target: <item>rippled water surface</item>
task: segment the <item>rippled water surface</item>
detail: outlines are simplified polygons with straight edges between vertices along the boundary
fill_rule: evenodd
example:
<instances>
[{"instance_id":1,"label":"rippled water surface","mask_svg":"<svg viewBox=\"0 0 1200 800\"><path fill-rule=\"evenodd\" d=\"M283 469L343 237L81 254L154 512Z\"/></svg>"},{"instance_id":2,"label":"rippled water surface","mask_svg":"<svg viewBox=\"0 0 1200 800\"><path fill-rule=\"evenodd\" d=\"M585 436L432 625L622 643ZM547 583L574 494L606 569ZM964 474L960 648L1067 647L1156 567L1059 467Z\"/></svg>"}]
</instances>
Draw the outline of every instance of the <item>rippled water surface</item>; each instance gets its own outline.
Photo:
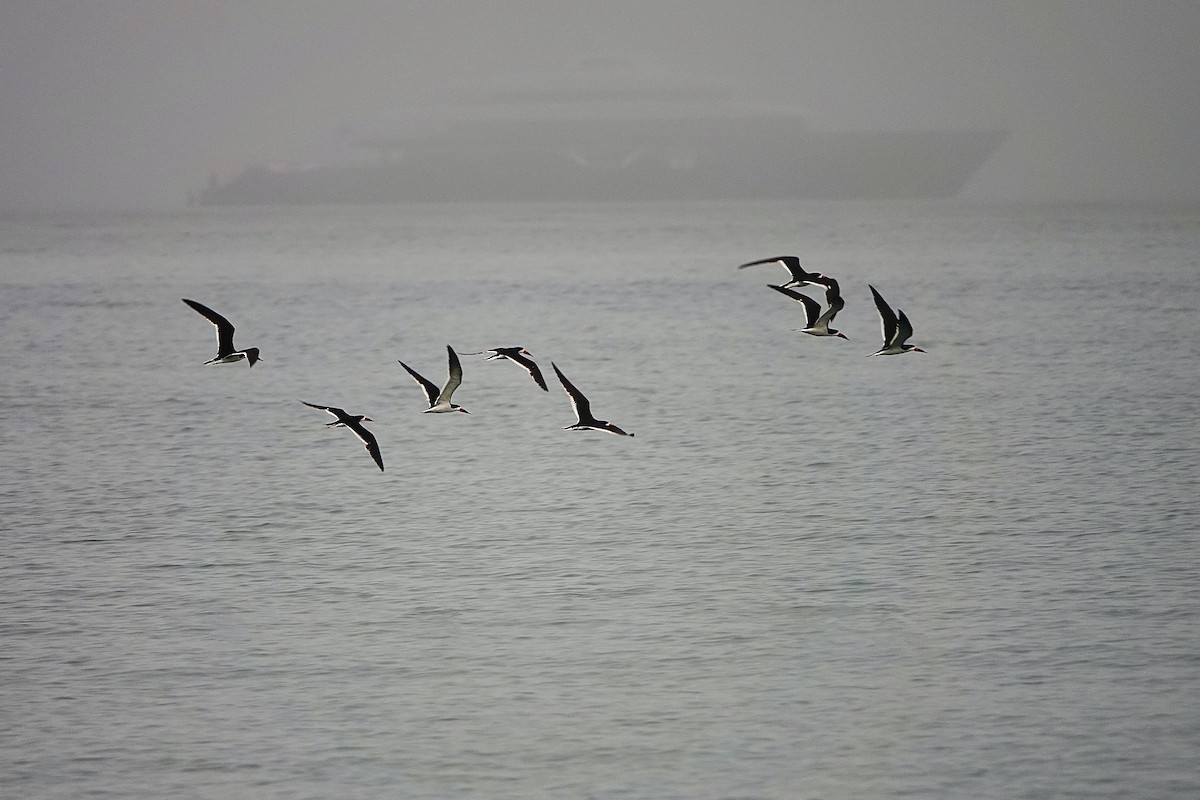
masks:
<instances>
[{"instance_id":1,"label":"rippled water surface","mask_svg":"<svg viewBox=\"0 0 1200 800\"><path fill-rule=\"evenodd\" d=\"M459 206L184 212L173 216L15 218L0 223L0 529L0 795L27 798L1017 798L1194 798L1200 795L1200 517L1195 489L1200 472L1200 214L1182 209L1043 208L969 209L941 205L702 204L615 206ZM733 268L748 259L791 252L839 279L848 304L836 321L851 341L799 335L801 308L764 287L785 277L779 267ZM462 352L521 344L547 369L552 391L542 393L516 365L464 355L463 415L421 415L422 395L397 359L442 382L447 342ZM911 318L925 355L867 359L880 339L868 281ZM260 365L202 366L216 352L212 327L178 299L205 302L234 320L238 345L262 348ZM552 359L591 398L595 412L638 435L563 432L573 412L548 367ZM299 400L370 414L388 469L381 474L355 439Z\"/></svg>"}]
</instances>

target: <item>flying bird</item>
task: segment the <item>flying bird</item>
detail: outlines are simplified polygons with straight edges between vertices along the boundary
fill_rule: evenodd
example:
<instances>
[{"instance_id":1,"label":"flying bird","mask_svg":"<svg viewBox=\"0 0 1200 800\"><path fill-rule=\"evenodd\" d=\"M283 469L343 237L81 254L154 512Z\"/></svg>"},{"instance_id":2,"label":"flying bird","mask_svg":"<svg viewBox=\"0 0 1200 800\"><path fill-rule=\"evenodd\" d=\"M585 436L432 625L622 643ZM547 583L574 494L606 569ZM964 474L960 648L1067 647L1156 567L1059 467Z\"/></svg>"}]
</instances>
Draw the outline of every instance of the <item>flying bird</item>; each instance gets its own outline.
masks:
<instances>
[{"instance_id":1,"label":"flying bird","mask_svg":"<svg viewBox=\"0 0 1200 800\"><path fill-rule=\"evenodd\" d=\"M572 402L577 418L577 422L564 428L564 430L585 430L594 429L622 436L634 436L634 433L628 433L609 421L597 419L591 413L589 400L571 383L552 361L552 366L565 391Z\"/></svg>"},{"instance_id":2,"label":"flying bird","mask_svg":"<svg viewBox=\"0 0 1200 800\"><path fill-rule=\"evenodd\" d=\"M448 377L444 386L439 390L437 386L401 361L397 361L425 391L429 406L423 413L444 413L455 412L470 413L464 408L456 404L451 403L451 397L462 381L462 370L459 358L451 346L447 345L448 359Z\"/></svg>"},{"instance_id":3,"label":"flying bird","mask_svg":"<svg viewBox=\"0 0 1200 800\"><path fill-rule=\"evenodd\" d=\"M371 418L364 415L350 415L344 409L319 405L301 401L306 406L325 411L335 417L335 421L326 423L326 427L345 427L349 429L358 437L381 471L385 470L379 446L375 436L361 424L365 422L371 422Z\"/></svg>"},{"instance_id":4,"label":"flying bird","mask_svg":"<svg viewBox=\"0 0 1200 800\"><path fill-rule=\"evenodd\" d=\"M806 316L806 327L801 329L793 329L816 336L831 336L849 339L843 333L828 326L837 314L844 306L845 302L841 297L835 284L827 289L826 295L829 308L821 314L821 306L817 301L799 292L780 286L768 284L769 287L800 303L804 308Z\"/></svg>"},{"instance_id":5,"label":"flying bird","mask_svg":"<svg viewBox=\"0 0 1200 800\"><path fill-rule=\"evenodd\" d=\"M738 265L738 270L757 265L779 263L786 268L792 279L783 284L783 288L798 288L813 283L824 285L827 278L819 273L808 273L802 267L798 256L787 255L762 259Z\"/></svg>"},{"instance_id":6,"label":"flying bird","mask_svg":"<svg viewBox=\"0 0 1200 800\"><path fill-rule=\"evenodd\" d=\"M185 298L181 300L206 318L215 326L218 345L217 355L204 364L225 363L233 363L245 359L251 368L259 359L259 348L255 347L239 350L235 349L233 342L234 326L224 317L201 303Z\"/></svg>"},{"instance_id":7,"label":"flying bird","mask_svg":"<svg viewBox=\"0 0 1200 800\"><path fill-rule=\"evenodd\" d=\"M537 364L530 358L531 354L522 347L500 347L474 353L469 353L465 355L480 355L484 353L492 353L484 360L510 360L525 368L536 384L545 391L549 391L541 371Z\"/></svg>"},{"instance_id":8,"label":"flying bird","mask_svg":"<svg viewBox=\"0 0 1200 800\"><path fill-rule=\"evenodd\" d=\"M840 293L840 286L837 280L826 275L821 276L826 292L826 303L831 307L836 307L835 315L844 308L845 302ZM832 314L829 319L832 320L833 316Z\"/></svg>"},{"instance_id":9,"label":"flying bird","mask_svg":"<svg viewBox=\"0 0 1200 800\"><path fill-rule=\"evenodd\" d=\"M913 328L902 309L894 313L888 304L874 287L869 285L875 301L881 320L883 340L883 346L877 351L867 356L894 355L910 352L926 352L919 347L906 343L913 333Z\"/></svg>"}]
</instances>

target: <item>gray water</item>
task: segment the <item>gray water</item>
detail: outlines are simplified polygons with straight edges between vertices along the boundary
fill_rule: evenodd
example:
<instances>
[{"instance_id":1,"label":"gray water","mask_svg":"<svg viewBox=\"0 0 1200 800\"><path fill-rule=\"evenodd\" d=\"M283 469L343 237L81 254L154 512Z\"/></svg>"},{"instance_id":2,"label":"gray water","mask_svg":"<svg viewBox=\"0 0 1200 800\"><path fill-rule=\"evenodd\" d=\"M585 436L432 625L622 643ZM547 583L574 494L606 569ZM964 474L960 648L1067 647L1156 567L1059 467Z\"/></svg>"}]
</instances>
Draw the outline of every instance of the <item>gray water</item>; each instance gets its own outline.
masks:
<instances>
[{"instance_id":1,"label":"gray water","mask_svg":"<svg viewBox=\"0 0 1200 800\"><path fill-rule=\"evenodd\" d=\"M612 206L459 206L186 212L167 216L23 218L0 224L0 397L5 427L0 443L0 796L16 798L1194 798L1200 795L1200 562L1198 558L1200 213L1183 209L1046 208L976 209L924 204L717 204ZM848 304L836 322L850 341L799 335L801 308L764 287L785 277L780 267L733 268L748 259L791 252L839 279ZM396 359L442 382L447 343L462 351L521 344L547 369L552 391L543 394L516 365L466 355L459 401L471 415L422 415L423 397ZM867 359L880 340L868 281L912 319L923 354ZM216 351L212 327L179 299L206 302L237 324L237 345L262 348L260 365L202 366ZM548 366L552 359L629 438L563 431L574 417ZM354 437L299 400L370 414L387 466L381 474Z\"/></svg>"}]
</instances>

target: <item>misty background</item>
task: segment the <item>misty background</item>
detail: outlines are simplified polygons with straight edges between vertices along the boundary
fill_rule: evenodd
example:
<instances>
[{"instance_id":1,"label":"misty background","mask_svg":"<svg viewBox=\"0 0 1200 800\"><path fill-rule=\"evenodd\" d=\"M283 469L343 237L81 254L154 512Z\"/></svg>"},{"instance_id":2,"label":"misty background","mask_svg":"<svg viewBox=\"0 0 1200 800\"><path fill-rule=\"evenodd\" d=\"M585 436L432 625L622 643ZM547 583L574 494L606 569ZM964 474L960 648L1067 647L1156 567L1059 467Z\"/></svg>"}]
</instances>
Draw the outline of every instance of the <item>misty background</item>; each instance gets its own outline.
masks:
<instances>
[{"instance_id":1,"label":"misty background","mask_svg":"<svg viewBox=\"0 0 1200 800\"><path fill-rule=\"evenodd\" d=\"M1126 202L1200 200L1200 49L1200 4L1192 0L1141 2L1094 0L776 2L459 2L173 2L126 0L4 0L0 13L0 209L70 208L167 209L179 207L213 175L228 178L251 163L319 160L338 124L383 115L437 95L438 88L511 73L560 71L586 55L645 57L671 71L735 82L753 97L802 107L852 126L912 128L1003 127L1011 134L962 191L961 199L982 202L1077 200Z\"/></svg>"}]
</instances>

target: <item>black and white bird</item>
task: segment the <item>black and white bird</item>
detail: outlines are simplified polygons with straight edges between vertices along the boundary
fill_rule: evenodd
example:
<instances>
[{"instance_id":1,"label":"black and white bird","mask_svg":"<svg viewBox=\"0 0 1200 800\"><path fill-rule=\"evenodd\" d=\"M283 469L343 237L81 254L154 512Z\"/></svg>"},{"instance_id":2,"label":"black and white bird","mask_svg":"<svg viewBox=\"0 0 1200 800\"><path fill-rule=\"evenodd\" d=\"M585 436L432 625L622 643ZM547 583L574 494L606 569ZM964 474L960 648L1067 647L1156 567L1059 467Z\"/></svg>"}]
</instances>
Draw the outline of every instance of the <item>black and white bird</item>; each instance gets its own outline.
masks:
<instances>
[{"instance_id":1,"label":"black and white bird","mask_svg":"<svg viewBox=\"0 0 1200 800\"><path fill-rule=\"evenodd\" d=\"M768 284L769 287L800 303L804 308L806 316L806 327L795 330L813 335L826 337L830 336L848 339L845 334L828 326L846 303L841 296L835 280L826 290L826 300L830 307L822 314L820 304L815 300L801 293L782 286Z\"/></svg>"},{"instance_id":2,"label":"black and white bird","mask_svg":"<svg viewBox=\"0 0 1200 800\"><path fill-rule=\"evenodd\" d=\"M199 313L212 323L216 329L218 348L217 355L204 364L227 363L233 363L245 359L251 368L259 359L259 348L255 347L239 350L235 349L233 339L235 328L226 318L201 303L183 297L182 301Z\"/></svg>"},{"instance_id":3,"label":"black and white bird","mask_svg":"<svg viewBox=\"0 0 1200 800\"><path fill-rule=\"evenodd\" d=\"M511 360L526 369L530 376L541 389L549 391L539 366L530 357L532 353L521 347L500 347L474 353L468 353L464 355L480 355L484 353L492 353L484 360Z\"/></svg>"},{"instance_id":4,"label":"black and white bird","mask_svg":"<svg viewBox=\"0 0 1200 800\"><path fill-rule=\"evenodd\" d=\"M448 379L440 391L437 386L401 361L398 362L424 390L429 406L423 413L446 413L455 412L470 413L464 408L451 402L451 397L462 381L462 368L459 358L451 346L447 344L448 360Z\"/></svg>"},{"instance_id":5,"label":"black and white bird","mask_svg":"<svg viewBox=\"0 0 1200 800\"><path fill-rule=\"evenodd\" d=\"M552 361L552 366L565 391L572 402L577 418L577 422L564 428L564 430L598 430L621 436L634 436L634 433L628 433L609 421L598 419L592 415L589 401L566 377Z\"/></svg>"},{"instance_id":6,"label":"black and white bird","mask_svg":"<svg viewBox=\"0 0 1200 800\"><path fill-rule=\"evenodd\" d=\"M919 347L906 343L913 333L913 328L903 310L898 310L894 312L876 289L869 285L881 319L883 346L877 351L867 356L894 355L910 352L927 352Z\"/></svg>"},{"instance_id":7,"label":"black and white bird","mask_svg":"<svg viewBox=\"0 0 1200 800\"><path fill-rule=\"evenodd\" d=\"M319 405L301 401L304 405L327 412L336 418L334 422L326 423L326 427L345 427L349 429L358 437L381 471L385 469L378 443L374 435L361 424L365 422L371 422L371 418L364 415L350 415L344 409Z\"/></svg>"},{"instance_id":8,"label":"black and white bird","mask_svg":"<svg viewBox=\"0 0 1200 800\"><path fill-rule=\"evenodd\" d=\"M786 268L792 279L783 284L783 288L799 288L814 283L824 285L827 276L817 273L810 273L805 271L801 265L799 257L792 255L787 255L757 260L739 265L738 269L744 269L748 267L765 264L779 263Z\"/></svg>"}]
</instances>

